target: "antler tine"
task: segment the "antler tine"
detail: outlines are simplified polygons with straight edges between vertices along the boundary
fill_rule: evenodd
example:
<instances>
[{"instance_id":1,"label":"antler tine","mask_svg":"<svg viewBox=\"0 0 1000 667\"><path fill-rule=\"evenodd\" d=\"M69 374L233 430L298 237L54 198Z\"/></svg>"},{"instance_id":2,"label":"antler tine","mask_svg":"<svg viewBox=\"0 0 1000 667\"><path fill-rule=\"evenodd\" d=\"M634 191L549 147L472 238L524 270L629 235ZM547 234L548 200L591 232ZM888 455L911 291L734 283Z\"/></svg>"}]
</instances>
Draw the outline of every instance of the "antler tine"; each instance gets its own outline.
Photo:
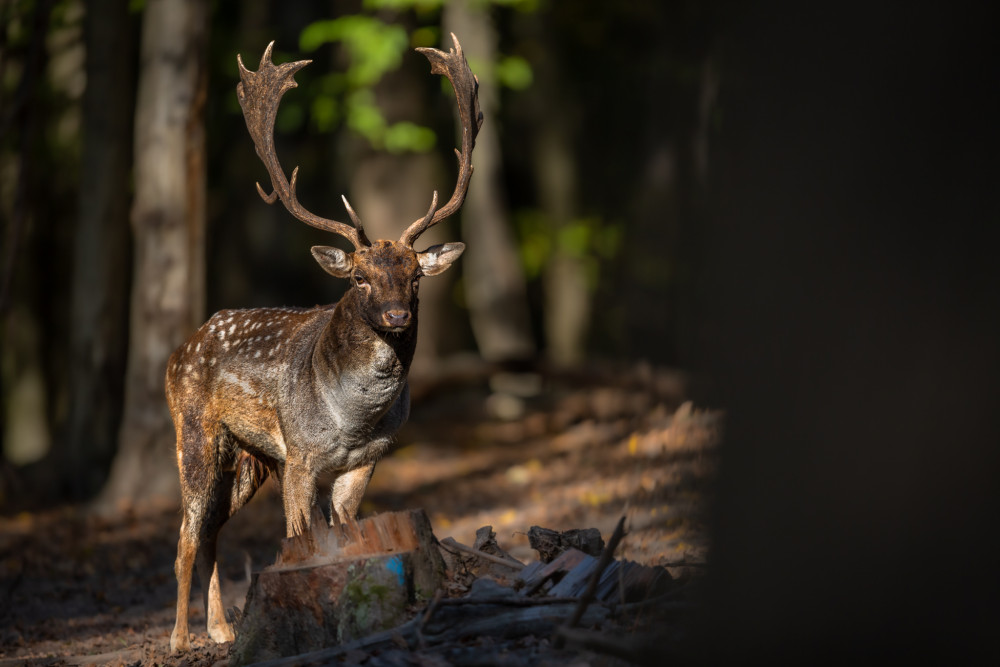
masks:
<instances>
[{"instance_id":1,"label":"antler tine","mask_svg":"<svg viewBox=\"0 0 1000 667\"><path fill-rule=\"evenodd\" d=\"M438 190L433 191L433 192L431 205L423 218L415 222L414 224L419 224L425 227L430 225L431 221L435 214L437 208L438 198Z\"/></svg>"},{"instance_id":2,"label":"antler tine","mask_svg":"<svg viewBox=\"0 0 1000 667\"><path fill-rule=\"evenodd\" d=\"M345 194L341 196L342 200L347 211L358 233L360 239L366 246L370 246L371 244L366 235L363 226L359 217L354 210L347 199Z\"/></svg>"},{"instance_id":3,"label":"antler tine","mask_svg":"<svg viewBox=\"0 0 1000 667\"><path fill-rule=\"evenodd\" d=\"M431 73L444 75L449 79L455 91L462 130L462 143L461 152L456 149L459 165L459 171L455 191L447 203L431 215L426 216L412 223L401 236L400 243L411 247L418 237L427 229L453 214L461 207L464 202L473 171L471 157L475 144L475 140L483 121L483 115L480 110L478 98L478 80L471 72L457 37L452 33L454 48L447 53L431 48L421 48L415 49L429 59L431 66Z\"/></svg>"},{"instance_id":4,"label":"antler tine","mask_svg":"<svg viewBox=\"0 0 1000 667\"><path fill-rule=\"evenodd\" d=\"M320 217L305 209L298 200L295 192L298 170L297 166L293 171L290 183L286 178L275 152L274 141L274 124L281 98L285 92L297 86L293 75L312 61L307 60L285 63L275 66L272 61L273 40L266 48L256 72L249 71L243 64L241 57L237 56L241 81L237 86L237 94L249 132L254 142L257 154L264 164L271 178L273 192L268 196L258 182L257 189L264 201L271 204L279 197L288 211L299 220L314 227L338 234L348 239L356 249L370 245L358 221L356 228L341 222ZM356 221L356 216L348 206L349 212Z\"/></svg>"}]
</instances>

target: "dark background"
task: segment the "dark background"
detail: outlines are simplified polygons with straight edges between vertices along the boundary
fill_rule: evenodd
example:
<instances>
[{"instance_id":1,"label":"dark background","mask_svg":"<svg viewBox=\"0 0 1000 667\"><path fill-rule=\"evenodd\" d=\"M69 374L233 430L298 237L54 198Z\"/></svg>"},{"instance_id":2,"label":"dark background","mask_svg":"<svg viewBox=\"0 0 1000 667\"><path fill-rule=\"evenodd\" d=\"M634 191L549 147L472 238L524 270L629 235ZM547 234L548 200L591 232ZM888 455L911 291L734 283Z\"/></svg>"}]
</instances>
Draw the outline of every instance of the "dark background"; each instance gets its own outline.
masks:
<instances>
[{"instance_id":1,"label":"dark background","mask_svg":"<svg viewBox=\"0 0 1000 667\"><path fill-rule=\"evenodd\" d=\"M748 11L734 28L741 77L721 106L734 111L718 145L721 164L705 273L712 278L704 295L715 315L703 350L729 410L715 537L713 619L726 629L718 655L737 661L766 657L788 662L922 660L944 663L996 660L990 629L996 625L998 432L994 410L997 393L996 146L996 65L985 13L963 6L881 6L839 3Z\"/></svg>"}]
</instances>

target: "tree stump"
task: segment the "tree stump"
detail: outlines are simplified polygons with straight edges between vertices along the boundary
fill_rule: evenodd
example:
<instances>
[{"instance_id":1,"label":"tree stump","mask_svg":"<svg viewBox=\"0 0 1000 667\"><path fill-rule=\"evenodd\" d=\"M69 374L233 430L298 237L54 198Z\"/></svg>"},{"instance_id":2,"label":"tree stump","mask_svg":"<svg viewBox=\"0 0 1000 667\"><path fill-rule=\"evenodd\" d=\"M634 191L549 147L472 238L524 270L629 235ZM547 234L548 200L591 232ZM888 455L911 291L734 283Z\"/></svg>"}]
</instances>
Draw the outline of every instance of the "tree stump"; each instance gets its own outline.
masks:
<instances>
[{"instance_id":1,"label":"tree stump","mask_svg":"<svg viewBox=\"0 0 1000 667\"><path fill-rule=\"evenodd\" d=\"M323 521L314 521L311 532L284 541L282 550L274 564L253 575L243 612L236 628L236 637L229 660L233 666L304 653L336 645L399 625L406 620L413 601L432 597L443 581L444 565L427 517L422 509L407 512L385 513L344 526L328 527Z\"/></svg>"}]
</instances>

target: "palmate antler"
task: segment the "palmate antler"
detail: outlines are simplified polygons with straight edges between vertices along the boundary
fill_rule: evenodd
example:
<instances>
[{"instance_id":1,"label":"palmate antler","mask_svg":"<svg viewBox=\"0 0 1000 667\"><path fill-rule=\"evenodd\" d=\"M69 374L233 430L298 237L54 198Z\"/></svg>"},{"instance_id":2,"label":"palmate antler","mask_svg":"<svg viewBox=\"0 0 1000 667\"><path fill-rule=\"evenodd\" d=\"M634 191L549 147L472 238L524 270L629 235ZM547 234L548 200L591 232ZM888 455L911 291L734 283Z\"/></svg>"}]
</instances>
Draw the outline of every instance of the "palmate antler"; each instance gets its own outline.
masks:
<instances>
[{"instance_id":1,"label":"palmate antler","mask_svg":"<svg viewBox=\"0 0 1000 667\"><path fill-rule=\"evenodd\" d=\"M343 196L343 200L354 226L317 216L303 207L296 197L297 166L293 171L290 183L286 178L275 152L273 136L275 119L281 98L286 91L298 86L294 79L294 74L312 61L306 60L274 65L271 59L273 40L266 48L257 71L253 72L246 69L239 55L237 56L241 81L237 86L237 95L244 114L245 120L259 156L271 177L273 192L268 196L258 182L257 191L267 203L273 204L278 197L293 216L311 226L338 234L348 239L356 249L371 245L364 232L360 220Z\"/></svg>"},{"instance_id":2,"label":"palmate antler","mask_svg":"<svg viewBox=\"0 0 1000 667\"><path fill-rule=\"evenodd\" d=\"M306 60L274 65L271 59L273 41L266 49L256 72L247 71L238 55L241 83L237 85L237 94L258 155L265 165L271 177L273 192L268 196L257 183L258 193L269 204L280 198L287 209L298 219L312 226L339 234L352 242L356 249L371 245L356 214L344 196L343 201L354 226L317 216L301 206L296 196L297 167L293 170L290 183L286 178L275 153L273 136L275 119L282 95L297 85L293 75L310 62ZM443 208L437 209L438 193L434 192L431 205L426 215L409 226L400 239L400 244L410 247L425 230L458 211L465 199L473 171L471 159L476 137L483 121L478 99L478 80L471 72L457 37L452 33L454 48L447 53L431 48L415 49L430 60L432 74L441 74L449 79L456 93L462 130L462 148L456 151L459 167L456 189Z\"/></svg>"},{"instance_id":3,"label":"palmate antler","mask_svg":"<svg viewBox=\"0 0 1000 667\"><path fill-rule=\"evenodd\" d=\"M460 152L456 149L459 165L459 172L455 191L447 203L435 212L438 194L435 190L431 207L427 215L411 224L402 235L400 243L410 247L425 230L455 213L464 203L473 171L471 157L475 144L475 140L483 121L478 98L478 80L472 73L465 58L460 44L455 34L450 33L455 47L447 53L431 48L416 48L430 61L432 74L446 75L455 91L462 128L462 147Z\"/></svg>"}]
</instances>

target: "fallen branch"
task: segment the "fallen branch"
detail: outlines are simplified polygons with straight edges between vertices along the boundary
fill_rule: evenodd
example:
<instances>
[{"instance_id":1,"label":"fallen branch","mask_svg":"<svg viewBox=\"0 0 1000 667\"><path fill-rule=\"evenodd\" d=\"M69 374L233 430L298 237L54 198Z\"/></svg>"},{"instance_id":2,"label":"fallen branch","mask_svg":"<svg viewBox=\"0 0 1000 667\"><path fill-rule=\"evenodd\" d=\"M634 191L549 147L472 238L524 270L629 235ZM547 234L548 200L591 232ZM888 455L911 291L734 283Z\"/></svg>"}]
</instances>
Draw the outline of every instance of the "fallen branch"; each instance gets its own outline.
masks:
<instances>
[{"instance_id":1,"label":"fallen branch","mask_svg":"<svg viewBox=\"0 0 1000 667\"><path fill-rule=\"evenodd\" d=\"M497 564L506 566L518 571L524 568L524 564L517 561L506 559L471 548L456 541L450 537L440 540L439 544L464 553L470 554L487 561Z\"/></svg>"}]
</instances>

